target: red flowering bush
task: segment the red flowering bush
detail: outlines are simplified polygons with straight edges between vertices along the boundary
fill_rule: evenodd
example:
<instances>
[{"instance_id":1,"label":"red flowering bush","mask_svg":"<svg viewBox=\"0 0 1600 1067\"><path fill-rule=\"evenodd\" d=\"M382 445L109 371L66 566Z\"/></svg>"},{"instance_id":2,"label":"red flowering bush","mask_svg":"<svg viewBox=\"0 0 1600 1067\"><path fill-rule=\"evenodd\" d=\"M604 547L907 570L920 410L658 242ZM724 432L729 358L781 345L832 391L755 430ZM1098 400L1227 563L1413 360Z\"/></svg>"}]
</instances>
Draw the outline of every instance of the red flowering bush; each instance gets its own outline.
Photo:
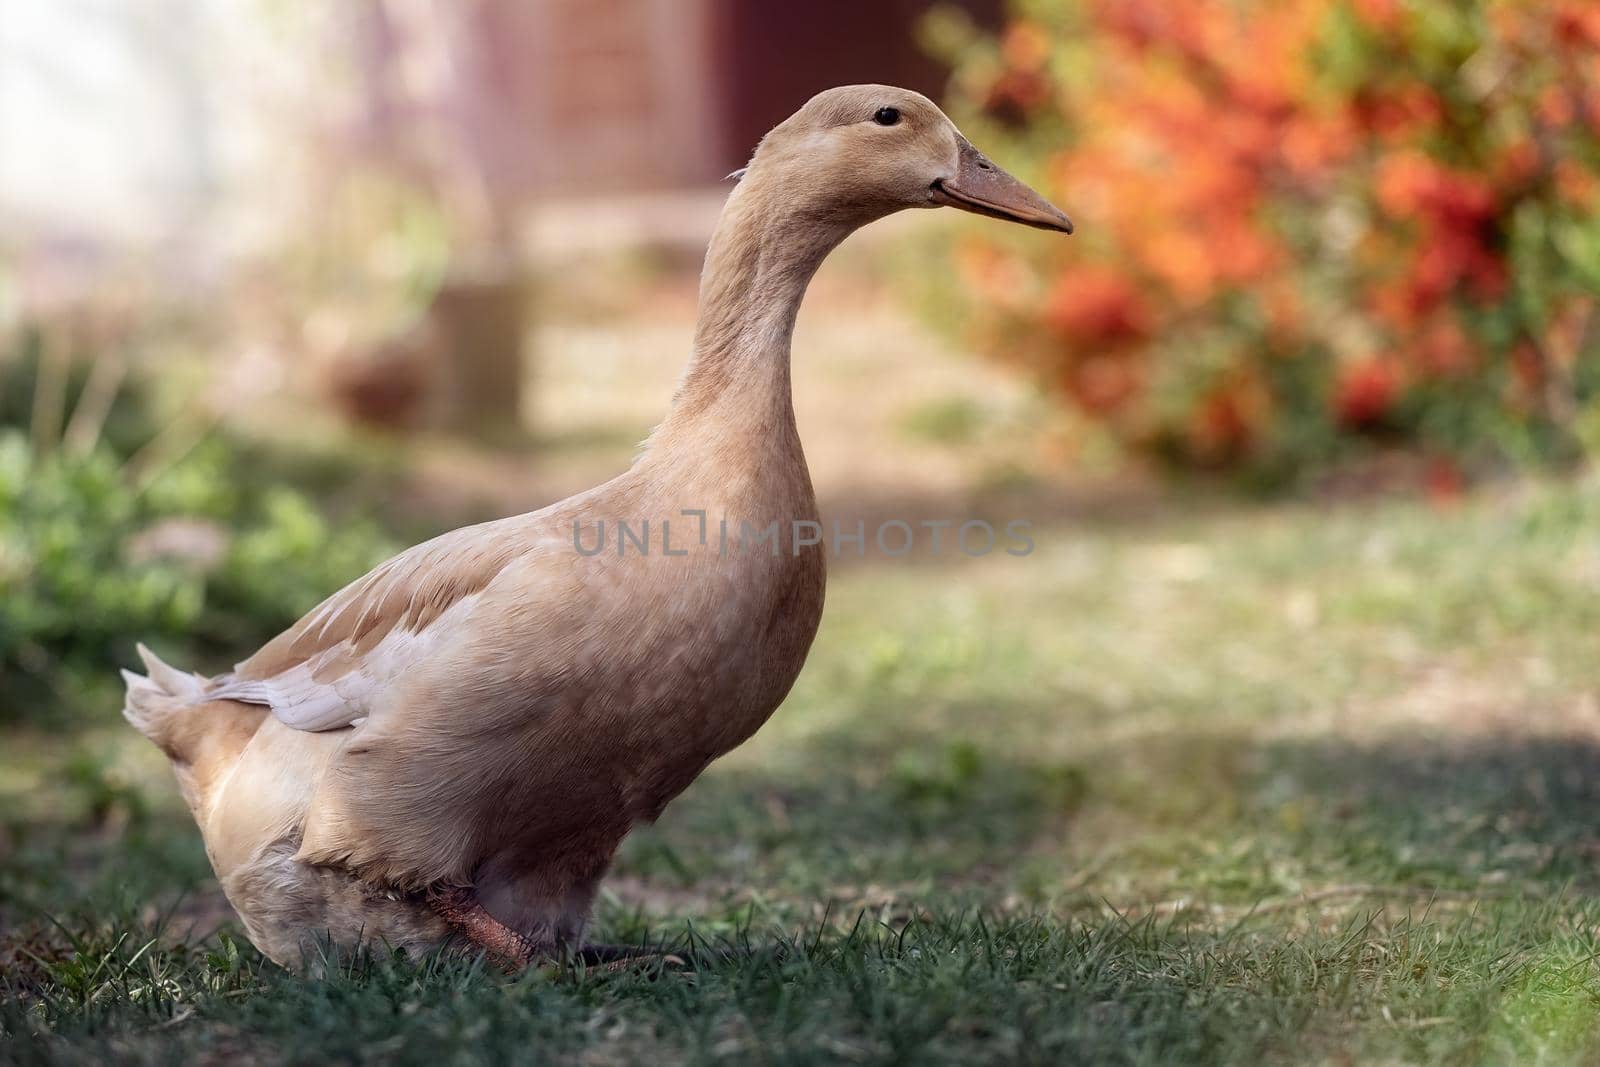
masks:
<instances>
[{"instance_id":1,"label":"red flowering bush","mask_svg":"<svg viewBox=\"0 0 1600 1067\"><path fill-rule=\"evenodd\" d=\"M963 328L981 349L1031 368L1068 403L1132 448L1190 465L1231 465L1286 477L1371 439L1411 443L1440 460L1570 458L1600 440L1600 6L1587 0L1012 0L1013 17L997 40L944 20L930 26L935 47L957 60L951 108L978 143L1043 185L1080 225L1076 238L1049 242L976 227L957 246L951 272Z\"/></svg>"}]
</instances>

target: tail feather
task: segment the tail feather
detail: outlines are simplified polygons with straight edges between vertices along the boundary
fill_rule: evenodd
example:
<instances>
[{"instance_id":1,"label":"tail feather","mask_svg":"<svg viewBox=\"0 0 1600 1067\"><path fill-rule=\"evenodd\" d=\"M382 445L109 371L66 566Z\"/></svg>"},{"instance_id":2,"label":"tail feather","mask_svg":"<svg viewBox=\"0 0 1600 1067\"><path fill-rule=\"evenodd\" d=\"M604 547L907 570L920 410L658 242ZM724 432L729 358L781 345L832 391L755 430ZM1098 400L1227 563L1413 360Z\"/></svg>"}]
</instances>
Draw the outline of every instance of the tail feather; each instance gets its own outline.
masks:
<instances>
[{"instance_id":1,"label":"tail feather","mask_svg":"<svg viewBox=\"0 0 1600 1067\"><path fill-rule=\"evenodd\" d=\"M208 678L173 669L140 644L138 651L148 675L122 670L127 689L123 713L126 720L169 756L186 802L202 826L220 785L229 780L230 773L268 712L263 708L210 698Z\"/></svg>"},{"instance_id":2,"label":"tail feather","mask_svg":"<svg viewBox=\"0 0 1600 1067\"><path fill-rule=\"evenodd\" d=\"M171 721L204 697L204 679L197 675L182 672L164 663L141 643L137 649L149 676L141 675L125 668L120 672L127 687L123 717L142 733L164 749L171 749Z\"/></svg>"},{"instance_id":3,"label":"tail feather","mask_svg":"<svg viewBox=\"0 0 1600 1067\"><path fill-rule=\"evenodd\" d=\"M173 696L193 700L203 696L205 679L197 674L187 674L164 663L147 647L140 643L136 649L148 673L150 680Z\"/></svg>"}]
</instances>

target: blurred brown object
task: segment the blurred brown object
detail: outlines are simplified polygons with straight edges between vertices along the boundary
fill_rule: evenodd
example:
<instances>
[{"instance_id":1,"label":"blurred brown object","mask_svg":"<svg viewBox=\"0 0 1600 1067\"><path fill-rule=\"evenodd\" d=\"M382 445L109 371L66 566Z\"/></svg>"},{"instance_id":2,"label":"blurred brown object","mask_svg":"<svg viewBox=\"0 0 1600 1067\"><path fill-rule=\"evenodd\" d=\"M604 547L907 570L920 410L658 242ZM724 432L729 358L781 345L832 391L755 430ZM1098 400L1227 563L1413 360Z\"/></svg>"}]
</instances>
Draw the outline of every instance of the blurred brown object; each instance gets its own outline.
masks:
<instances>
[{"instance_id":1,"label":"blurred brown object","mask_svg":"<svg viewBox=\"0 0 1600 1067\"><path fill-rule=\"evenodd\" d=\"M332 358L327 374L329 393L341 413L351 421L369 426L390 429L413 429L430 420L427 416L437 366L442 362L437 335L430 321L425 319L409 330L365 348L347 351Z\"/></svg>"},{"instance_id":2,"label":"blurred brown object","mask_svg":"<svg viewBox=\"0 0 1600 1067\"><path fill-rule=\"evenodd\" d=\"M440 343L443 362L440 376L446 387L443 422L455 429L478 431L517 426L520 420L524 372L525 303L521 276L513 266L501 264L454 271L442 284L427 314Z\"/></svg>"},{"instance_id":3,"label":"blurred brown object","mask_svg":"<svg viewBox=\"0 0 1600 1067\"><path fill-rule=\"evenodd\" d=\"M446 276L419 321L373 344L347 347L330 358L327 379L331 397L345 417L362 424L393 429L408 429L426 425L473 432L493 431L516 427L520 422L525 360L525 303L521 275L512 267L498 264L459 269Z\"/></svg>"}]
</instances>

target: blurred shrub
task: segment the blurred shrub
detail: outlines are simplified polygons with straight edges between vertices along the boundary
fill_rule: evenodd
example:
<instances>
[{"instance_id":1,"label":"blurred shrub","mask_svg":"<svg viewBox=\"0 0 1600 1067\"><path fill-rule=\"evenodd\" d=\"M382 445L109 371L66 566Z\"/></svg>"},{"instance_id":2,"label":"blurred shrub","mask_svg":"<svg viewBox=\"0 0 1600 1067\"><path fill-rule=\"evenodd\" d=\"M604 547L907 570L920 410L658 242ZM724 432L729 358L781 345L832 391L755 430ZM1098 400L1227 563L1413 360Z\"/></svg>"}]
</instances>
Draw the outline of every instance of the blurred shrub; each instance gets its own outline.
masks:
<instances>
[{"instance_id":1,"label":"blurred shrub","mask_svg":"<svg viewBox=\"0 0 1600 1067\"><path fill-rule=\"evenodd\" d=\"M120 683L115 668L134 663L133 644L141 640L158 646L181 666L208 669L224 665L283 629L326 594L388 556L394 548L370 522L331 522L313 500L282 485L260 484L259 472L225 439L213 436L158 472L139 472L112 437L82 455L57 447L37 448L17 426L22 412L6 409L0 425L0 722L48 718L76 708L112 715ZM25 360L0 371L0 396L29 374ZM151 423L147 413L123 410L116 419L129 427ZM140 393L129 390L117 401L120 408L141 407Z\"/></svg>"},{"instance_id":2,"label":"blurred shrub","mask_svg":"<svg viewBox=\"0 0 1600 1067\"><path fill-rule=\"evenodd\" d=\"M1446 461L1568 459L1597 444L1600 353L1600 6L1580 0L1013 0L1011 21L994 40L947 16L929 23L929 41L956 64L952 110L996 159L1043 183L1080 225L1078 237L1049 241L976 226L959 245L936 304L961 309L950 321L983 350L1029 368L1077 410L1131 449L1184 465L1226 466L1280 479L1379 439L1417 445Z\"/></svg>"},{"instance_id":3,"label":"blurred shrub","mask_svg":"<svg viewBox=\"0 0 1600 1067\"><path fill-rule=\"evenodd\" d=\"M39 328L16 330L0 352L0 426L28 428L33 420L35 407L41 394L40 377L46 343L45 331ZM110 406L95 432L97 439L111 449L126 454L155 435L158 424L143 382L122 380L117 383L117 401ZM59 400L63 413L76 411L87 397L93 364L84 358L67 362ZM0 286L9 280L0 276Z\"/></svg>"}]
</instances>

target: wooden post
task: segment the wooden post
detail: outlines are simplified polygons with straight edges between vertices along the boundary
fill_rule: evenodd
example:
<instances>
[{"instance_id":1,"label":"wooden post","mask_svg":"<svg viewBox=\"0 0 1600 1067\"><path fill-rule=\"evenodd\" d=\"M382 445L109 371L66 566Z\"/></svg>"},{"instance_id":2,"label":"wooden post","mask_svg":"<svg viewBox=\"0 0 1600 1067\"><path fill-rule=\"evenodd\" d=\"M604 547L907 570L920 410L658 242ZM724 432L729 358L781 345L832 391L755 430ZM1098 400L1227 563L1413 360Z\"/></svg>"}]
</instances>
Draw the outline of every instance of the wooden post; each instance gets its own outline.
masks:
<instances>
[{"instance_id":1,"label":"wooden post","mask_svg":"<svg viewBox=\"0 0 1600 1067\"><path fill-rule=\"evenodd\" d=\"M447 385L446 423L453 428L474 433L521 427L525 372L526 303L522 275L514 264L504 261L452 272L441 285L429 313L439 339L442 379Z\"/></svg>"}]
</instances>

